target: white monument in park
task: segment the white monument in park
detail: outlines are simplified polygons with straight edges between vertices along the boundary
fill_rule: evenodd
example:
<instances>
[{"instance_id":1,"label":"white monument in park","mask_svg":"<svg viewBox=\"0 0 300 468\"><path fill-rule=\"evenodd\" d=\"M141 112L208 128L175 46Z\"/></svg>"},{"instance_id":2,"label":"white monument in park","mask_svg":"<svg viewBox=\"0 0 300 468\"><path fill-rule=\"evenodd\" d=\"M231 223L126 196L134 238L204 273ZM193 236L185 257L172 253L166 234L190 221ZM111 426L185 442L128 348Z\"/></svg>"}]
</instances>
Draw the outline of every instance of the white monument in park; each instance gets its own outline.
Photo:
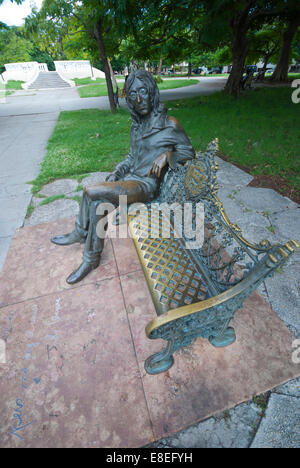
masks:
<instances>
[{"instance_id":1,"label":"white monument in park","mask_svg":"<svg viewBox=\"0 0 300 468\"><path fill-rule=\"evenodd\" d=\"M54 61L56 71L62 79L74 86L76 84L70 81L75 78L85 78L90 77L91 79L104 78L105 76L101 70L94 68L88 60L81 60L77 61ZM6 71L2 73L1 78L4 83L10 80L22 81L25 83L21 86L26 90L30 84L33 83L38 76L40 72L48 72L47 64L43 64L36 62L24 62L22 63L14 63L4 64Z\"/></svg>"},{"instance_id":2,"label":"white monument in park","mask_svg":"<svg viewBox=\"0 0 300 468\"><path fill-rule=\"evenodd\" d=\"M56 70L62 78L69 80L76 78L84 78L89 77L93 79L100 78L104 78L105 76L104 72L95 68L91 65L90 61L86 60L82 60L78 61L54 61L55 66Z\"/></svg>"},{"instance_id":3,"label":"white monument in park","mask_svg":"<svg viewBox=\"0 0 300 468\"><path fill-rule=\"evenodd\" d=\"M48 70L47 64L41 64L37 62L21 62L19 63L10 63L4 65L6 70L2 75L5 82L11 80L22 81L26 82L31 81L38 75L40 71L47 72Z\"/></svg>"}]
</instances>

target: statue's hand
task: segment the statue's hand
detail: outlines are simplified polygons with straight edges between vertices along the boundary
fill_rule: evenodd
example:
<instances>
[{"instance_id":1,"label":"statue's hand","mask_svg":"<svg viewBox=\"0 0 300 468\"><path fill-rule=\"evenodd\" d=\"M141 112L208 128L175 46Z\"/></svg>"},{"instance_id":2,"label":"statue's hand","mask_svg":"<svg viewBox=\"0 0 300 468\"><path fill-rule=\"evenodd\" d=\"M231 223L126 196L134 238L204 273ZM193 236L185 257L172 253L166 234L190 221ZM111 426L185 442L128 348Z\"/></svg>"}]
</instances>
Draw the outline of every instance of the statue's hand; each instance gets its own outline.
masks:
<instances>
[{"instance_id":1,"label":"statue's hand","mask_svg":"<svg viewBox=\"0 0 300 468\"><path fill-rule=\"evenodd\" d=\"M117 175L114 173L109 174L106 178L105 181L112 182L114 182L118 180Z\"/></svg>"},{"instance_id":2,"label":"statue's hand","mask_svg":"<svg viewBox=\"0 0 300 468\"><path fill-rule=\"evenodd\" d=\"M166 166L168 158L168 153L166 152L164 153L163 153L155 159L150 168L148 172L148 176L150 176L152 174L156 176L156 177L160 177L161 173L161 170Z\"/></svg>"}]
</instances>

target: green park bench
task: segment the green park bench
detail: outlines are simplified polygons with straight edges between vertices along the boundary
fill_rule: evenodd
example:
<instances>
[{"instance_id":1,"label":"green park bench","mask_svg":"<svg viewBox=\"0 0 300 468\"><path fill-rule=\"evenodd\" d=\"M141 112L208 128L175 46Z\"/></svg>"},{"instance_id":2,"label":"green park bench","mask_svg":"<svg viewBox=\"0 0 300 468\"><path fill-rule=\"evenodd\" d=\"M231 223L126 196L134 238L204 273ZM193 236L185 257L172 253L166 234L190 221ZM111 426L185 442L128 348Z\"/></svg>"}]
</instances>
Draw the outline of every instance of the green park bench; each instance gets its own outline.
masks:
<instances>
[{"instance_id":1,"label":"green park bench","mask_svg":"<svg viewBox=\"0 0 300 468\"><path fill-rule=\"evenodd\" d=\"M145 368L148 373L155 374L165 371L174 364L173 353L179 349L188 346L199 337L206 338L215 347L227 346L234 342L236 338L234 329L229 325L236 311L242 308L244 300L268 277L273 275L275 270L280 267L299 246L298 242L292 240L283 244L272 244L266 239L255 245L244 238L239 227L231 223L217 195L218 188L216 174L218 164L214 161L218 147L218 141L214 140L208 147L205 153L199 152L194 159L173 169L169 168L161 184L159 194L155 202L160 203L178 204L191 203L193 208L192 224L196 222L196 203L201 202L204 206L204 240L202 246L195 249L187 248L188 237L177 237L173 214L170 227L171 238L162 237L162 213L157 227L159 235L153 237L149 235L154 226L149 226L150 212L156 209L155 203L148 204L148 211L128 215L129 230L133 239L156 310L156 316L146 325L146 335L151 339L164 339L167 343L165 349L147 358L145 362Z\"/></svg>"}]
</instances>

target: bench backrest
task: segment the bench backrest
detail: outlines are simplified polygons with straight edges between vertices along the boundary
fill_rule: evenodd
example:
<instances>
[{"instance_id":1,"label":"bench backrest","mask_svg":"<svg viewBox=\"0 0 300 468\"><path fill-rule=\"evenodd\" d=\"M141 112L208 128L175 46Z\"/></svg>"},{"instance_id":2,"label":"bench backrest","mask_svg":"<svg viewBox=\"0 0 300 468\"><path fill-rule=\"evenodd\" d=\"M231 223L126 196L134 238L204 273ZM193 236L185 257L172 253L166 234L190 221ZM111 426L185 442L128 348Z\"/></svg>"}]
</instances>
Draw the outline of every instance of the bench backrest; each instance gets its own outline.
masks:
<instances>
[{"instance_id":1,"label":"bench backrest","mask_svg":"<svg viewBox=\"0 0 300 468\"><path fill-rule=\"evenodd\" d=\"M211 278L215 291L220 292L225 290L237 283L247 276L259 260L259 256L270 250L272 246L268 240L263 240L258 244L248 242L243 236L240 228L230 221L224 210L223 205L217 196L218 187L216 174L218 167L215 158L218 148L218 140L214 139L208 146L205 152L198 152L193 160L188 161L185 165L179 165L174 169L169 168L162 182L157 202L170 204L177 203L183 204L189 202L193 204L192 226L196 225L197 212L194 208L198 202L204 203L204 242L202 247L190 253L195 261L204 265Z\"/></svg>"},{"instance_id":2,"label":"bench backrest","mask_svg":"<svg viewBox=\"0 0 300 468\"><path fill-rule=\"evenodd\" d=\"M215 162L215 156L218 149L218 139L215 139L209 144L205 153L197 152L195 158L189 161L184 165L179 165L174 169L169 169L166 174L161 184L158 200L162 203L180 203L191 202L196 203L212 196L218 189L216 173L219 164Z\"/></svg>"}]
</instances>

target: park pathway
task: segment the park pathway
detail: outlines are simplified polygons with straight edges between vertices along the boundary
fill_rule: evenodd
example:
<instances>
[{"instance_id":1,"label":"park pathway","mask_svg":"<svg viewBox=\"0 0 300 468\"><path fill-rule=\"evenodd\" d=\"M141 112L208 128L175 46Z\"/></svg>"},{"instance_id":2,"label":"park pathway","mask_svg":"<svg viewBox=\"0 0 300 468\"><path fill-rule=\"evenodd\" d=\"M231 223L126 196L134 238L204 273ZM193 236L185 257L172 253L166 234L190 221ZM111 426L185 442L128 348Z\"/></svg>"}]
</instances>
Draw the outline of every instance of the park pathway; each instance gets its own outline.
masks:
<instances>
[{"instance_id":1,"label":"park pathway","mask_svg":"<svg viewBox=\"0 0 300 468\"><path fill-rule=\"evenodd\" d=\"M32 196L31 191L31 186L27 183L36 177L39 171L39 165L42 160L45 153L47 142L54 128L59 114L54 113L18 115L0 116L0 123L0 233L0 272L4 261L15 229L23 225L26 212Z\"/></svg>"}]
</instances>

